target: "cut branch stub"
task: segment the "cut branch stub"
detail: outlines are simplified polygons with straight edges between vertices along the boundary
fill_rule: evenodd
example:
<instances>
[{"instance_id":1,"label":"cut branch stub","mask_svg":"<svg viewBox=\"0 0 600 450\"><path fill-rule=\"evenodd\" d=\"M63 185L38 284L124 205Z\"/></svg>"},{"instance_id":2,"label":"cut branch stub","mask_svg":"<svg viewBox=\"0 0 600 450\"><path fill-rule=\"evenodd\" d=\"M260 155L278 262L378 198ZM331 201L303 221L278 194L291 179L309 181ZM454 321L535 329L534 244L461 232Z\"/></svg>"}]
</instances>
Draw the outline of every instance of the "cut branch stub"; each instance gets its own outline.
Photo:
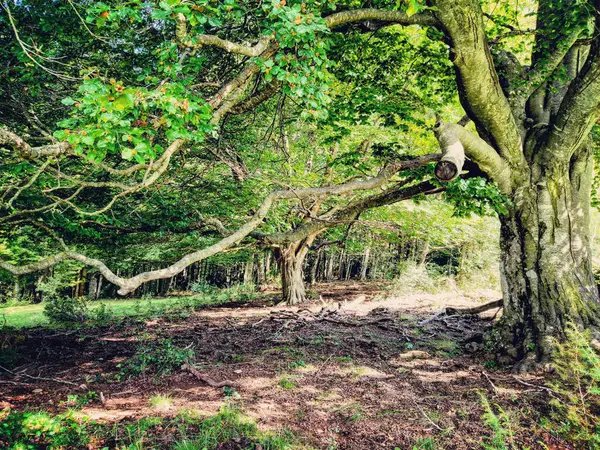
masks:
<instances>
[{"instance_id":1,"label":"cut branch stub","mask_svg":"<svg viewBox=\"0 0 600 450\"><path fill-rule=\"evenodd\" d=\"M443 154L440 160L436 165L435 170L435 174L438 179L442 181L451 181L460 175L465 162L465 150L459 138L452 130L444 126L443 122L437 122L435 129L435 133L441 147Z\"/></svg>"}]
</instances>

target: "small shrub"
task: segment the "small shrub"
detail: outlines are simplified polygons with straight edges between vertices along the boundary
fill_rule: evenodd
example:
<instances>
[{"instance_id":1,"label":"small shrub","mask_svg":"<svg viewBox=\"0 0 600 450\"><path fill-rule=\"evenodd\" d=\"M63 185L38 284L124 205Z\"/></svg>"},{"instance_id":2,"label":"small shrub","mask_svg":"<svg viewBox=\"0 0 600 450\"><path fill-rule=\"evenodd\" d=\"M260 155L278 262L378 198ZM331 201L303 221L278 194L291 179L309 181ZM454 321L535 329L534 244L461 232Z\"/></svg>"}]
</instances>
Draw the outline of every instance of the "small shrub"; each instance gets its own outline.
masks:
<instances>
[{"instance_id":1,"label":"small shrub","mask_svg":"<svg viewBox=\"0 0 600 450\"><path fill-rule=\"evenodd\" d=\"M552 429L565 439L581 448L600 449L600 356L591 345L591 336L589 331L581 331L576 325L569 323L566 328L566 338L563 343L556 341L552 364L557 373L557 380L551 383L551 387L558 395L550 401L553 411L550 418L553 423Z\"/></svg>"},{"instance_id":2,"label":"small shrub","mask_svg":"<svg viewBox=\"0 0 600 450\"><path fill-rule=\"evenodd\" d=\"M170 409L173 405L173 400L169 395L165 394L155 394L149 398L149 403L152 408L162 411L166 411Z\"/></svg>"},{"instance_id":3,"label":"small shrub","mask_svg":"<svg viewBox=\"0 0 600 450\"><path fill-rule=\"evenodd\" d=\"M174 344L171 339L164 339L152 345L143 344L139 346L134 356L125 363L117 365L120 369L120 378L151 373L159 376L170 373L193 360L195 353L192 349L180 347Z\"/></svg>"},{"instance_id":4,"label":"small shrub","mask_svg":"<svg viewBox=\"0 0 600 450\"><path fill-rule=\"evenodd\" d=\"M80 408L89 404L97 400L99 396L96 392L92 391L88 391L88 392L82 395L72 394L67 395L67 401L65 402L68 406L76 408Z\"/></svg>"},{"instance_id":5,"label":"small shrub","mask_svg":"<svg viewBox=\"0 0 600 450\"><path fill-rule=\"evenodd\" d=\"M190 288L190 291L199 294L205 294L210 295L214 293L218 290L218 288L212 285L207 284L203 282L193 282Z\"/></svg>"},{"instance_id":6,"label":"small shrub","mask_svg":"<svg viewBox=\"0 0 600 450\"><path fill-rule=\"evenodd\" d=\"M115 316L111 308L106 305L105 303L101 303L98 307L93 310L91 314L91 319L100 324L107 324L114 320Z\"/></svg>"},{"instance_id":7,"label":"small shrub","mask_svg":"<svg viewBox=\"0 0 600 450\"><path fill-rule=\"evenodd\" d=\"M448 277L438 276L432 276L425 266L417 264L411 261L405 261L400 268L400 274L393 282L389 289L392 295L401 295L409 293L436 293L444 288L444 284L448 281Z\"/></svg>"},{"instance_id":8,"label":"small shrub","mask_svg":"<svg viewBox=\"0 0 600 450\"><path fill-rule=\"evenodd\" d=\"M51 323L64 324L81 324L88 320L90 314L87 303L84 298L67 298L55 297L45 302L44 313L48 318Z\"/></svg>"},{"instance_id":9,"label":"small shrub","mask_svg":"<svg viewBox=\"0 0 600 450\"><path fill-rule=\"evenodd\" d=\"M435 450L436 448L435 440L434 439L430 437L426 437L417 441L415 445L413 446L413 450Z\"/></svg>"},{"instance_id":10,"label":"small shrub","mask_svg":"<svg viewBox=\"0 0 600 450\"><path fill-rule=\"evenodd\" d=\"M13 449L62 448L86 448L90 440L87 429L87 425L85 421L78 420L68 413L61 415L53 416L44 411L38 411L14 412L9 409L0 411L0 448Z\"/></svg>"},{"instance_id":11,"label":"small shrub","mask_svg":"<svg viewBox=\"0 0 600 450\"><path fill-rule=\"evenodd\" d=\"M484 413L482 417L486 425L492 430L493 434L485 439L482 447L486 450L517 450L514 440L514 435L512 429L512 419L509 413L505 412L499 405L495 405L498 412L496 413L484 394L480 394L482 405L484 409Z\"/></svg>"},{"instance_id":12,"label":"small shrub","mask_svg":"<svg viewBox=\"0 0 600 450\"><path fill-rule=\"evenodd\" d=\"M296 381L285 376L282 376L279 382L279 386L283 389L292 390L290 389L294 389L298 386L297 385Z\"/></svg>"}]
</instances>

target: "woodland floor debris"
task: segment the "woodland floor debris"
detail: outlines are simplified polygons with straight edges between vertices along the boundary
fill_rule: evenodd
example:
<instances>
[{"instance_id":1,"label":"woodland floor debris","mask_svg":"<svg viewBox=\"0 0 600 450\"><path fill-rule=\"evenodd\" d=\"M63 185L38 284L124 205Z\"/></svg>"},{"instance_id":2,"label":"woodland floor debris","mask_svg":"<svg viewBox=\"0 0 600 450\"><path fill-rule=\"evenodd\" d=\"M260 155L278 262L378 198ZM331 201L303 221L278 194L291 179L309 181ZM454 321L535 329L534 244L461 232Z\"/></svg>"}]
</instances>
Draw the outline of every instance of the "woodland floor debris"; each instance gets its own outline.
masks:
<instances>
[{"instance_id":1,"label":"woodland floor debris","mask_svg":"<svg viewBox=\"0 0 600 450\"><path fill-rule=\"evenodd\" d=\"M121 423L158 414L149 405L149 398L158 391L170 396L173 406L159 414L169 416L194 409L202 416L215 414L225 401L233 399L264 429L290 429L307 444L320 449L334 444L339 449L411 448L420 439L433 436L443 449L477 449L489 431L481 420L480 391L507 410L513 407L543 410L550 392L537 387L535 379L513 378L508 370L490 368L486 355L479 351L467 352L466 340L490 327L491 317L453 316L419 325L439 307L431 302L428 309L391 308L389 300L377 301L367 294L367 300L356 303L356 310L345 306L368 285L355 289L339 289L345 294L325 297L326 305L319 302L298 308L274 308L263 305L194 312L184 319L175 313L161 318L150 328L144 320L103 327L91 327L64 333L41 328L4 332L3 342L9 342L14 358L8 372L0 373L0 406L20 410L31 408L62 412L68 395L96 392L99 397L81 408L80 413L106 423ZM194 362L159 378L149 374L129 378L121 373L122 364L133 356L141 343L151 343L166 340L195 351ZM548 436L537 430L533 418L522 418L515 424L518 442L531 448L541 448L537 441L551 443Z\"/></svg>"}]
</instances>

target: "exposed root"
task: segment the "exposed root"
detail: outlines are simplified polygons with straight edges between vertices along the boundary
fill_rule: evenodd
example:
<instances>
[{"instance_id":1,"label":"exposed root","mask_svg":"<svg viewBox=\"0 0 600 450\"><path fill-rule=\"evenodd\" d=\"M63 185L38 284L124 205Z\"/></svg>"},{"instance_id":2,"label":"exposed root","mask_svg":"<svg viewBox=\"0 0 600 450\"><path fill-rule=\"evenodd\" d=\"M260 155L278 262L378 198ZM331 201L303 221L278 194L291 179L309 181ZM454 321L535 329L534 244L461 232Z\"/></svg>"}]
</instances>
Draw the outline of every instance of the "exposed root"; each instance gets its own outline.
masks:
<instances>
[{"instance_id":1,"label":"exposed root","mask_svg":"<svg viewBox=\"0 0 600 450\"><path fill-rule=\"evenodd\" d=\"M40 381L46 381L63 384L73 386L78 386L77 384L69 381L59 379L43 377L39 377L33 376L23 372L19 373L14 372L0 365L0 369L16 377L24 377L28 379ZM14 383L16 382L11 382Z\"/></svg>"},{"instance_id":2,"label":"exposed root","mask_svg":"<svg viewBox=\"0 0 600 450\"><path fill-rule=\"evenodd\" d=\"M203 374L189 364L183 364L182 369L190 372L194 377L203 382L214 388L219 388L227 386L230 387L237 387L236 383L230 380L225 380L218 382Z\"/></svg>"},{"instance_id":3,"label":"exposed root","mask_svg":"<svg viewBox=\"0 0 600 450\"><path fill-rule=\"evenodd\" d=\"M429 318L422 321L420 323L421 326L439 319L445 316L466 315L474 315L478 314L494 309L498 308L499 309L503 307L503 300L502 299L494 301L475 307L469 308L454 308L450 307L444 308L440 311Z\"/></svg>"}]
</instances>

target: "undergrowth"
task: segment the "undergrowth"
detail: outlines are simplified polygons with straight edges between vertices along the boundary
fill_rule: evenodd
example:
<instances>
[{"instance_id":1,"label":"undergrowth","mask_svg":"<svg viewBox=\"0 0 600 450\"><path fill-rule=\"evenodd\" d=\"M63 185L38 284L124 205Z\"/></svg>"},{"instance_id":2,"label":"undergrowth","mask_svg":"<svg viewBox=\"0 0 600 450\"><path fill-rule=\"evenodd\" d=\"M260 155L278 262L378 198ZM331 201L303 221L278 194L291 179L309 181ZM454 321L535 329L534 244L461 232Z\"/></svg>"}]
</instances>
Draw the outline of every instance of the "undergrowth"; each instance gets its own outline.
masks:
<instances>
[{"instance_id":1,"label":"undergrowth","mask_svg":"<svg viewBox=\"0 0 600 450\"><path fill-rule=\"evenodd\" d=\"M152 417L117 425L100 424L70 412L58 415L52 415L44 411L17 412L6 409L0 412L0 448L9 450L76 449L88 448L101 449L117 448L121 450L136 450L144 448L187 450L227 448L226 443L236 443L235 448L273 450L288 450L305 448L290 431L272 432L264 432L234 404L225 404L219 413L207 418L199 418L189 412L167 419Z\"/></svg>"},{"instance_id":2,"label":"undergrowth","mask_svg":"<svg viewBox=\"0 0 600 450\"><path fill-rule=\"evenodd\" d=\"M591 332L583 331L570 322L566 328L566 338L564 342L555 341L555 347L552 364L557 374L556 378L550 385L555 394L551 400L552 412L550 418L545 424L549 429L579 448L600 449L600 356L591 344Z\"/></svg>"},{"instance_id":3,"label":"undergrowth","mask_svg":"<svg viewBox=\"0 0 600 450\"><path fill-rule=\"evenodd\" d=\"M492 405L484 394L480 393L481 402L484 412L482 418L484 422L491 430L492 434L484 439L482 446L485 450L519 450L520 448L516 446L511 415L498 405Z\"/></svg>"},{"instance_id":4,"label":"undergrowth","mask_svg":"<svg viewBox=\"0 0 600 450\"><path fill-rule=\"evenodd\" d=\"M180 347L173 343L172 339L163 339L161 340L142 343L138 346L134 355L125 362L117 365L120 370L118 377L119 380L134 376L151 374L157 376L166 375L181 368L181 366L192 361L195 355L194 350L188 347Z\"/></svg>"}]
</instances>

